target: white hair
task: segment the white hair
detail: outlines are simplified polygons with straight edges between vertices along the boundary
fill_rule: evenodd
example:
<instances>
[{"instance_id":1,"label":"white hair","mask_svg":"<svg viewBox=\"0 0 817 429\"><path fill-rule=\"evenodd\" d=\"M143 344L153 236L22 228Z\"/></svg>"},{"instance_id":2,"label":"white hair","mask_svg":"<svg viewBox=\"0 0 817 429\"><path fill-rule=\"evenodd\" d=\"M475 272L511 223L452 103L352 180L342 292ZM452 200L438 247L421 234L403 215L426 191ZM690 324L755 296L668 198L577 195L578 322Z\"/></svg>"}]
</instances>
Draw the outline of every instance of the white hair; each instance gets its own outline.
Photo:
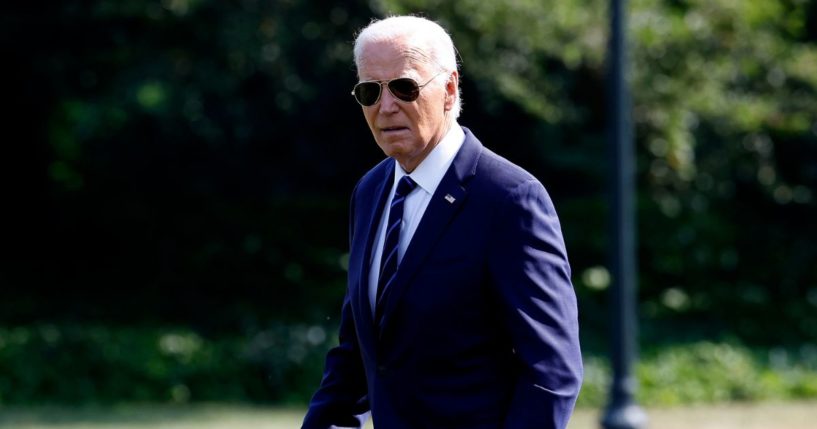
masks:
<instances>
[{"instance_id":1,"label":"white hair","mask_svg":"<svg viewBox=\"0 0 817 429\"><path fill-rule=\"evenodd\" d=\"M394 16L379 20L374 20L357 35L354 44L354 58L355 64L359 71L363 47L369 42L390 41L404 38L408 40L412 48L408 54L412 60L425 63L438 68L445 72L450 73L458 70L455 47L449 34L436 22L418 16ZM457 88L456 99L452 108L453 118L459 117L461 109L461 92L457 81Z\"/></svg>"}]
</instances>

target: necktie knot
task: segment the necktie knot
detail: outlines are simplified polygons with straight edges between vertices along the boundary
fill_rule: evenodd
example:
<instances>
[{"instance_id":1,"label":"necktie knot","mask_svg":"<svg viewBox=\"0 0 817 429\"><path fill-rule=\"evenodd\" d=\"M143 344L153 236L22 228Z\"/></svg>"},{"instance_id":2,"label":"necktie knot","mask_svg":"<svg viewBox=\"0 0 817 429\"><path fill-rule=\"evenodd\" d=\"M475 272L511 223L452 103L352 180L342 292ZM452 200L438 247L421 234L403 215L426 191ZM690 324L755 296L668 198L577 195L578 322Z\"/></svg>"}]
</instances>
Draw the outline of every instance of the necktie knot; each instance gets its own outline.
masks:
<instances>
[{"instance_id":1,"label":"necktie knot","mask_svg":"<svg viewBox=\"0 0 817 429\"><path fill-rule=\"evenodd\" d=\"M417 183L409 176L405 175L399 181L396 189L395 196L400 196L404 197L413 191L417 187Z\"/></svg>"}]
</instances>

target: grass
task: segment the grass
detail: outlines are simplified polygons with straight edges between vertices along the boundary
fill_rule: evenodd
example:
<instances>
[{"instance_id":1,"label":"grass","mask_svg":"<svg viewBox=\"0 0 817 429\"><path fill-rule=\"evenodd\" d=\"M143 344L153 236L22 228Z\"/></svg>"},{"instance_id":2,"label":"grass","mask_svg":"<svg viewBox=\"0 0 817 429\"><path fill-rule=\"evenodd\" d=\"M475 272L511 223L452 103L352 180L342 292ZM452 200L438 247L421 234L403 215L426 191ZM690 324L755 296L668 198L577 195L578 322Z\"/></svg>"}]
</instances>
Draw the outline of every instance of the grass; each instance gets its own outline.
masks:
<instances>
[{"instance_id":1,"label":"grass","mask_svg":"<svg viewBox=\"0 0 817 429\"><path fill-rule=\"evenodd\" d=\"M107 408L91 407L74 408L60 407L19 407L0 409L0 428L29 429L209 429L221 428L230 429L259 428L270 429L297 428L303 415L304 409L269 408L244 406L208 405L174 406L164 405L125 405Z\"/></svg>"},{"instance_id":2,"label":"grass","mask_svg":"<svg viewBox=\"0 0 817 429\"><path fill-rule=\"evenodd\" d=\"M108 408L26 407L0 408L0 428L19 429L232 429L290 429L299 427L304 410L300 408L277 408L223 405L170 406L141 405L128 405ZM648 409L649 427L665 429L813 429L817 420L817 402L808 402L762 403L748 403ZM599 410L577 409L568 429L598 429Z\"/></svg>"}]
</instances>

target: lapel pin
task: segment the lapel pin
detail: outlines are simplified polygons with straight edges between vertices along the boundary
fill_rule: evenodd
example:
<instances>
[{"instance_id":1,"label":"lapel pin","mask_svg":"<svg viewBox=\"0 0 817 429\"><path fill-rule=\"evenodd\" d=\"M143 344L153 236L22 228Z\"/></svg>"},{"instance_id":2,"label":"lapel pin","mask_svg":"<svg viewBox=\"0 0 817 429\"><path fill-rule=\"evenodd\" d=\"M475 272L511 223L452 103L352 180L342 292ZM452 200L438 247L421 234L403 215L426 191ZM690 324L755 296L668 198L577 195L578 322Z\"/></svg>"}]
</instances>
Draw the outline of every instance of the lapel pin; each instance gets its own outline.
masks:
<instances>
[{"instance_id":1,"label":"lapel pin","mask_svg":"<svg viewBox=\"0 0 817 429\"><path fill-rule=\"evenodd\" d=\"M453 203L455 200L455 196L454 198L451 194L447 194L444 198L449 203Z\"/></svg>"}]
</instances>

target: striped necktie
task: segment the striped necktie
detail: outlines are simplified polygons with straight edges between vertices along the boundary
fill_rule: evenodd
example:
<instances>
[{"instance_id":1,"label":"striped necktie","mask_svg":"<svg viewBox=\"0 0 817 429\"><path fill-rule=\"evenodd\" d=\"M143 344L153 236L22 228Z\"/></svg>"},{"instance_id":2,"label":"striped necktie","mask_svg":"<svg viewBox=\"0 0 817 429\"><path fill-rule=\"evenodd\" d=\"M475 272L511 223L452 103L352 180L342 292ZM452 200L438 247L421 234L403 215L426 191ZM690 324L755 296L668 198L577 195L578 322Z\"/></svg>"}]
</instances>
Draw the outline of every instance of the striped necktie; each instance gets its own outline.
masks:
<instances>
[{"instance_id":1,"label":"striped necktie","mask_svg":"<svg viewBox=\"0 0 817 429\"><path fill-rule=\"evenodd\" d=\"M395 193L390 205L388 220L388 225L381 256L381 266L376 297L375 314L375 320L378 325L382 316L383 296L385 291L391 284L396 276L398 264L398 253L400 232L402 224L404 200L416 187L417 183L407 175L402 177L398 183Z\"/></svg>"}]
</instances>

